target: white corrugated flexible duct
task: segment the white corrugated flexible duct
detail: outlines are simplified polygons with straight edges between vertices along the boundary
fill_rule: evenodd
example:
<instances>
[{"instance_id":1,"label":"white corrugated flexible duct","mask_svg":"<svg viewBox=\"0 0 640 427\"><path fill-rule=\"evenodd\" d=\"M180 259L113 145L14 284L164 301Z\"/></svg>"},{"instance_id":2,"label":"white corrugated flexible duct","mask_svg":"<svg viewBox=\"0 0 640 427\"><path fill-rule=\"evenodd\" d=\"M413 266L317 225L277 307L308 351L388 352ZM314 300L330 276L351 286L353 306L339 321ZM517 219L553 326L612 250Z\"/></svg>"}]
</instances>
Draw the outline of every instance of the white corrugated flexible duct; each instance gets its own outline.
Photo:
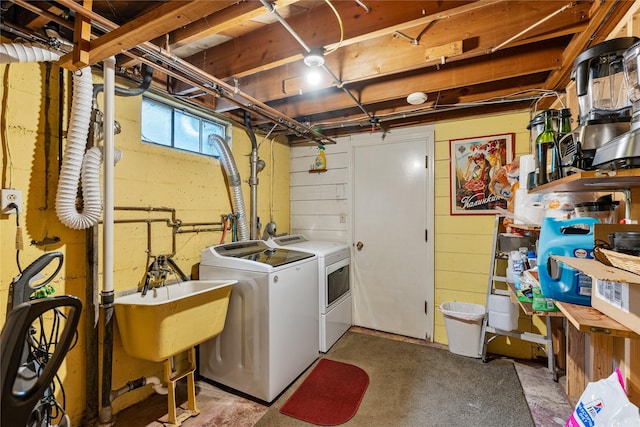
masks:
<instances>
[{"instance_id":1,"label":"white corrugated flexible duct","mask_svg":"<svg viewBox=\"0 0 640 427\"><path fill-rule=\"evenodd\" d=\"M76 230L89 228L97 223L101 214L102 208L100 184L100 166L102 159L102 151L100 147L93 147L85 153L91 115L93 87L91 71L90 67L86 67L73 74L73 99L69 126L56 197L56 212L59 220L68 227ZM10 43L0 45L0 63L57 61L62 54L39 46L28 44ZM82 210L77 209L76 200L81 178L82 180Z\"/></svg>"}]
</instances>

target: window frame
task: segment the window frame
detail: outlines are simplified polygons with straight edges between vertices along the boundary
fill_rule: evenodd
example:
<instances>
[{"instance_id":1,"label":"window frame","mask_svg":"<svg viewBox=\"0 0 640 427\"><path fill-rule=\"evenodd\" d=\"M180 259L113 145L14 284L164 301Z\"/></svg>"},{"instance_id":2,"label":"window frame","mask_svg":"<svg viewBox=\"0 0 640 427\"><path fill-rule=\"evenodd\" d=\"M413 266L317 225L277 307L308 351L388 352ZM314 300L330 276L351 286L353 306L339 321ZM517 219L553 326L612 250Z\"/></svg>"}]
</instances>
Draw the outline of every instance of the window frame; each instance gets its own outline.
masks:
<instances>
[{"instance_id":1,"label":"window frame","mask_svg":"<svg viewBox=\"0 0 640 427\"><path fill-rule=\"evenodd\" d=\"M150 140L144 137L143 129L144 125L141 107L140 119L141 125L141 142L143 143L175 150L177 151L219 159L220 155L216 149L216 154L212 154L204 152L208 137L203 134L203 124L206 122L221 126L224 131L224 139L231 148L231 124L227 121L221 119L202 108L199 108L169 96L155 93L151 91L147 91L142 96L142 105L146 99L161 104L170 109L171 118L170 131L170 145ZM199 131L198 151L193 150L176 146L176 112L198 119L198 133Z\"/></svg>"}]
</instances>

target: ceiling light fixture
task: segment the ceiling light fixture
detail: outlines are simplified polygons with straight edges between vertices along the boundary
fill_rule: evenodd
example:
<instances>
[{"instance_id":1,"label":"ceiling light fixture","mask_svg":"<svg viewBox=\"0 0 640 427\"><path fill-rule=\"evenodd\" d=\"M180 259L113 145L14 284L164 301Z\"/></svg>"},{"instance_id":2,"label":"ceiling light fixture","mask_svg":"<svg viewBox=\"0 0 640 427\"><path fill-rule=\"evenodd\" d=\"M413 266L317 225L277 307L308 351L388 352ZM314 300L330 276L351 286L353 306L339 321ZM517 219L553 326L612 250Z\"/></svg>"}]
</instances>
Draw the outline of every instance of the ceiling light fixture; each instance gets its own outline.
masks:
<instances>
[{"instance_id":1,"label":"ceiling light fixture","mask_svg":"<svg viewBox=\"0 0 640 427\"><path fill-rule=\"evenodd\" d=\"M304 57L304 62L306 66L313 67L320 67L324 65L324 48L313 48L315 49L310 49L308 53Z\"/></svg>"}]
</instances>

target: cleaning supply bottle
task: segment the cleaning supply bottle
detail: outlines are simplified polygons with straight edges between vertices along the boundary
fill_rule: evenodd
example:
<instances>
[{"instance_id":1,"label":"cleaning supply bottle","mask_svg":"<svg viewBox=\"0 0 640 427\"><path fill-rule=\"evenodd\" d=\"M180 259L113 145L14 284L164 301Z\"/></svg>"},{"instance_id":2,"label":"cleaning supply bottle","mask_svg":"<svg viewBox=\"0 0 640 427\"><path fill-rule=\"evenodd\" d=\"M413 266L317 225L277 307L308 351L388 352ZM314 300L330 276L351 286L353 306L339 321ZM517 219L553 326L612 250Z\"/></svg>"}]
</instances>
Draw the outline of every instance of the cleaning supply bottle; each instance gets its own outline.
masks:
<instances>
[{"instance_id":1,"label":"cleaning supply bottle","mask_svg":"<svg viewBox=\"0 0 640 427\"><path fill-rule=\"evenodd\" d=\"M585 274L552 259L550 255L555 255L590 259L594 258L594 225L601 222L596 218L585 217L565 220L551 217L544 217L541 227L538 246L538 272L540 287L544 296L558 301L587 306L591 306L592 278Z\"/></svg>"},{"instance_id":2,"label":"cleaning supply bottle","mask_svg":"<svg viewBox=\"0 0 640 427\"><path fill-rule=\"evenodd\" d=\"M326 168L326 157L324 152L325 148L323 145L319 145L318 148L318 153L315 159L314 167L315 165L315 170L325 170Z\"/></svg>"}]
</instances>

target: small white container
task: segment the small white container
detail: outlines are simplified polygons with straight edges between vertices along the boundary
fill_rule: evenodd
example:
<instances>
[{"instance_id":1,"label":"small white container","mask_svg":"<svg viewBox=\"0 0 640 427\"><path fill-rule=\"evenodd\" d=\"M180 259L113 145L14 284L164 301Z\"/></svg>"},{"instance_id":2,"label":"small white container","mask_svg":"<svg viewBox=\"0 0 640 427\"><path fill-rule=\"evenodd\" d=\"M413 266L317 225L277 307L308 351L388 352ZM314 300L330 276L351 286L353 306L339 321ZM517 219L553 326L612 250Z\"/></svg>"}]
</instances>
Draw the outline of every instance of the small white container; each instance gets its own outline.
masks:
<instances>
[{"instance_id":1,"label":"small white container","mask_svg":"<svg viewBox=\"0 0 640 427\"><path fill-rule=\"evenodd\" d=\"M498 295L492 294L494 295L489 295L488 302L488 311L492 311L504 313L510 313L514 310L514 305L509 296L505 295Z\"/></svg>"},{"instance_id":2,"label":"small white container","mask_svg":"<svg viewBox=\"0 0 640 427\"><path fill-rule=\"evenodd\" d=\"M490 311L488 313L488 324L490 327L504 331L512 331L518 329L518 312L506 313Z\"/></svg>"},{"instance_id":3,"label":"small white container","mask_svg":"<svg viewBox=\"0 0 640 427\"><path fill-rule=\"evenodd\" d=\"M512 302L509 296L499 295L489 295L488 302L488 326L505 331L510 331L518 329L519 308L518 304Z\"/></svg>"}]
</instances>

